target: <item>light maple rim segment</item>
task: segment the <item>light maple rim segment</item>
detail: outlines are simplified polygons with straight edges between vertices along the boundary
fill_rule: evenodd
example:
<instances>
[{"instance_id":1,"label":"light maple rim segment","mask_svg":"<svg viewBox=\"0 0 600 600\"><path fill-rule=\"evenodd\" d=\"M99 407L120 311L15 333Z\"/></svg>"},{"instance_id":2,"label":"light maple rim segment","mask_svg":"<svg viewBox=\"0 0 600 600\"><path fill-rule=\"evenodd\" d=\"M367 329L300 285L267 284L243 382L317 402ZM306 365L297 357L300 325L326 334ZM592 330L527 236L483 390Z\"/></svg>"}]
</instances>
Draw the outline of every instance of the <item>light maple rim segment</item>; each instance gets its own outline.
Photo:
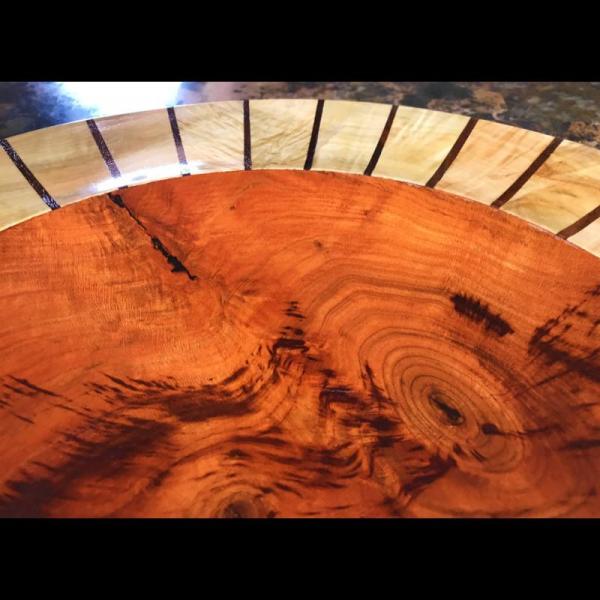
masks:
<instances>
[{"instance_id":1,"label":"light maple rim segment","mask_svg":"<svg viewBox=\"0 0 600 600\"><path fill-rule=\"evenodd\" d=\"M182 176L219 172L268 169L330 171L391 179L436 189L507 212L600 258L600 150L559 138L513 126L460 115L398 105L335 100L297 99L287 100L269 99L194 104L67 123L18 135L1 140L0 161L0 231L57 208L122 188Z\"/></svg>"}]
</instances>

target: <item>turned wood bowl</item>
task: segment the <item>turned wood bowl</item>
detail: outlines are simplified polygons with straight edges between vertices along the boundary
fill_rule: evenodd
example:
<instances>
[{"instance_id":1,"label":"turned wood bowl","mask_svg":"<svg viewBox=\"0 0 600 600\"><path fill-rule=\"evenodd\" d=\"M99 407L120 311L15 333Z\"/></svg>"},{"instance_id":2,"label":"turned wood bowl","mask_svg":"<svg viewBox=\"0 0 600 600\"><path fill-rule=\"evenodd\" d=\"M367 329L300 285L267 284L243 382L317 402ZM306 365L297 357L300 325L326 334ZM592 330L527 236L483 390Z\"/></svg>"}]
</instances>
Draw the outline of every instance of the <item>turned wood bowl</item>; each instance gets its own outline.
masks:
<instances>
[{"instance_id":1,"label":"turned wood bowl","mask_svg":"<svg viewBox=\"0 0 600 600\"><path fill-rule=\"evenodd\" d=\"M72 123L0 140L0 516L230 517L599 517L600 509L600 151L527 130L453 114L383 104L306 100L255 100L201 104Z\"/></svg>"}]
</instances>

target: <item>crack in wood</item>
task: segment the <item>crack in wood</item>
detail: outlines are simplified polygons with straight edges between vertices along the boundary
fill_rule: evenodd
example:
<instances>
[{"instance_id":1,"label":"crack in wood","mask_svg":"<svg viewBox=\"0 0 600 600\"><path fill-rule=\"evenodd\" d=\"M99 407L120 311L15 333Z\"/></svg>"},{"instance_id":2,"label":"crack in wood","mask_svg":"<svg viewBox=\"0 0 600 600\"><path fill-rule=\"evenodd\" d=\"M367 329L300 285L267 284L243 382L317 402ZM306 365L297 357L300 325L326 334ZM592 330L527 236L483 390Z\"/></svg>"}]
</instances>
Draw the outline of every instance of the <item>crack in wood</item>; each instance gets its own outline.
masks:
<instances>
[{"instance_id":1,"label":"crack in wood","mask_svg":"<svg viewBox=\"0 0 600 600\"><path fill-rule=\"evenodd\" d=\"M108 196L118 207L125 210L129 215L138 225L150 239L153 247L161 253L172 267L171 271L175 273L180 272L184 272L190 280L196 280L197 276L191 274L185 265L174 255L170 252L158 237L152 235L136 215L125 203L120 195L109 193Z\"/></svg>"}]
</instances>

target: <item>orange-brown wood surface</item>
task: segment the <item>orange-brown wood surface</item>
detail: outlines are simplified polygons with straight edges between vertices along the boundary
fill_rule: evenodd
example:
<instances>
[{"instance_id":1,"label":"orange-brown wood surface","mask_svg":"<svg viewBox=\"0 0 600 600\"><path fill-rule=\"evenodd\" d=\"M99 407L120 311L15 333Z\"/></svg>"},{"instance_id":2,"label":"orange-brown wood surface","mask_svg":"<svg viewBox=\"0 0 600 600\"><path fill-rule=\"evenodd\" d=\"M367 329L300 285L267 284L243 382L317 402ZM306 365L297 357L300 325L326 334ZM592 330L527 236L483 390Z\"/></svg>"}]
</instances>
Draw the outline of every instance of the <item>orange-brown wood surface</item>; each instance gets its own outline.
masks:
<instances>
[{"instance_id":1,"label":"orange-brown wood surface","mask_svg":"<svg viewBox=\"0 0 600 600\"><path fill-rule=\"evenodd\" d=\"M0 516L600 516L597 492L600 470L600 262L594 257L503 212L438 191L368 177L314 172L258 171L193 176L146 185L79 203L33 219L0 233Z\"/></svg>"}]
</instances>

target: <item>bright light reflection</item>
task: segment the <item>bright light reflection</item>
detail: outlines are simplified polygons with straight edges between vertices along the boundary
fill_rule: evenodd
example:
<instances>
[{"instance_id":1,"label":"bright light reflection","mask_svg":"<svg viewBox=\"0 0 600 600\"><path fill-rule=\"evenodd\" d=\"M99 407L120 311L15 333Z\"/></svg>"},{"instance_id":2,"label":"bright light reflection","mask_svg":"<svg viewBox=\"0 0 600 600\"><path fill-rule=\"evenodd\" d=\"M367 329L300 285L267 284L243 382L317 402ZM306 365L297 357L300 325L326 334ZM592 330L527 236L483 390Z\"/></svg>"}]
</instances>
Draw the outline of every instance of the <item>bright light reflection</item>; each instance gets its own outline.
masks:
<instances>
[{"instance_id":1,"label":"bright light reflection","mask_svg":"<svg viewBox=\"0 0 600 600\"><path fill-rule=\"evenodd\" d=\"M122 186L131 186L158 180L174 178L182 175L182 166L177 163L151 168L144 168L118 178L109 178L94 184L96 194L116 189Z\"/></svg>"},{"instance_id":2,"label":"bright light reflection","mask_svg":"<svg viewBox=\"0 0 600 600\"><path fill-rule=\"evenodd\" d=\"M177 100L177 95L182 82L59 82L63 92L84 107L89 109L97 116L104 116L162 108L175 105Z\"/></svg>"}]
</instances>

